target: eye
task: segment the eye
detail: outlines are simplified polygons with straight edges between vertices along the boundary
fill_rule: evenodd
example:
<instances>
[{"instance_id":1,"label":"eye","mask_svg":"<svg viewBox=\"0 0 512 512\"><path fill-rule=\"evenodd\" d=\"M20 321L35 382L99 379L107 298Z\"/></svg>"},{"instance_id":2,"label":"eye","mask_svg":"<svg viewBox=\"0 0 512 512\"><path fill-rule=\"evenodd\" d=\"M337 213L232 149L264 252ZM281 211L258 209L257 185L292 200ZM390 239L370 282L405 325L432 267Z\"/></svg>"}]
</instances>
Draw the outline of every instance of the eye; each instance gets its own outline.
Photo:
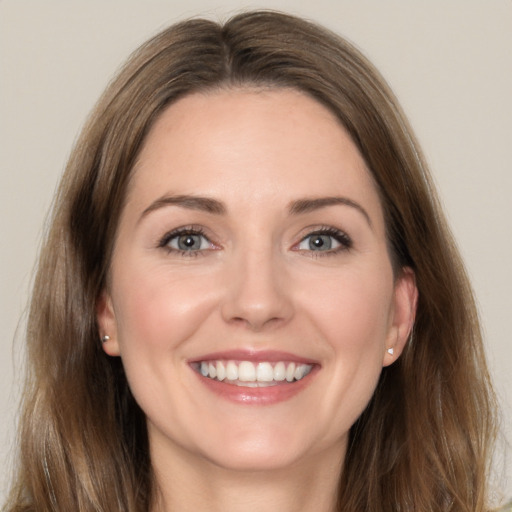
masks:
<instances>
[{"instance_id":1,"label":"eye","mask_svg":"<svg viewBox=\"0 0 512 512\"><path fill-rule=\"evenodd\" d=\"M330 235L322 234L316 233L318 234L313 234L306 237L299 243L298 248L300 250L323 251L327 251L338 248L341 244Z\"/></svg>"},{"instance_id":2,"label":"eye","mask_svg":"<svg viewBox=\"0 0 512 512\"><path fill-rule=\"evenodd\" d=\"M171 252L188 253L195 253L213 248L213 245L207 237L198 229L183 228L178 230L173 231L165 235L159 243L159 247L165 248Z\"/></svg>"},{"instance_id":3,"label":"eye","mask_svg":"<svg viewBox=\"0 0 512 512\"><path fill-rule=\"evenodd\" d=\"M302 251L325 252L335 253L341 250L346 250L352 247L352 241L346 234L336 229L329 228L316 231L303 238L297 246L297 249Z\"/></svg>"},{"instance_id":4,"label":"eye","mask_svg":"<svg viewBox=\"0 0 512 512\"><path fill-rule=\"evenodd\" d=\"M168 242L168 246L181 251L196 251L208 248L209 245L205 237L202 235L190 233L191 234L186 234L178 235L173 238Z\"/></svg>"}]
</instances>

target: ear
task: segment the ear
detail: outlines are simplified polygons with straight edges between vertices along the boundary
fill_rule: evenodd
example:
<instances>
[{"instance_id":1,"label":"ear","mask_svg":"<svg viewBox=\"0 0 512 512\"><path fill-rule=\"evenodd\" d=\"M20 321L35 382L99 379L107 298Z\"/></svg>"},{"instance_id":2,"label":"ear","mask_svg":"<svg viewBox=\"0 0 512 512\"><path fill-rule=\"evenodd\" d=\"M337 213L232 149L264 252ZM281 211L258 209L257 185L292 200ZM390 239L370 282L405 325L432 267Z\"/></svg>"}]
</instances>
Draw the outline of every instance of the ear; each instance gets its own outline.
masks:
<instances>
[{"instance_id":1,"label":"ear","mask_svg":"<svg viewBox=\"0 0 512 512\"><path fill-rule=\"evenodd\" d=\"M416 313L418 294L414 272L410 267L405 267L401 271L396 280L394 292L394 301L392 315L392 324L389 333L383 359L383 366L388 366L398 359L406 345L413 327Z\"/></svg>"},{"instance_id":2,"label":"ear","mask_svg":"<svg viewBox=\"0 0 512 512\"><path fill-rule=\"evenodd\" d=\"M112 300L112 299L105 289L100 295L96 303L96 317L99 330L99 337L101 341L103 350L110 356L119 356L120 352L117 333L117 325ZM108 336L107 340L103 339Z\"/></svg>"}]
</instances>

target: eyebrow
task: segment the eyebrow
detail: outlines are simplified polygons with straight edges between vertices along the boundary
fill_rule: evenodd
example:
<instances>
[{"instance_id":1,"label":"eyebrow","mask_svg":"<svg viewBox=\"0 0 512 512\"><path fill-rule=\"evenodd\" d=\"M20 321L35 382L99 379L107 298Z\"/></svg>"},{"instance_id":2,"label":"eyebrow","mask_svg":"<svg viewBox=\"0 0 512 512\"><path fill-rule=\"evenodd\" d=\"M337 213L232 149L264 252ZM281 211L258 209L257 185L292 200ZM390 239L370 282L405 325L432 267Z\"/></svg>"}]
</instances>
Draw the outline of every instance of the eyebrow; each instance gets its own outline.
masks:
<instances>
[{"instance_id":1,"label":"eyebrow","mask_svg":"<svg viewBox=\"0 0 512 512\"><path fill-rule=\"evenodd\" d=\"M163 207L175 205L187 209L202 211L208 213L218 215L225 215L227 210L222 202L212 198L192 195L166 195L156 200L143 211L140 218L141 219L150 213ZM288 207L290 215L298 215L307 213L331 206L342 205L351 207L357 210L363 215L370 227L372 227L372 222L370 217L366 210L358 203L348 198L342 197L335 196L331 197L309 198L299 199L291 202Z\"/></svg>"},{"instance_id":2,"label":"eyebrow","mask_svg":"<svg viewBox=\"0 0 512 512\"><path fill-rule=\"evenodd\" d=\"M372 227L372 221L367 211L358 203L348 198L335 196L330 197L310 198L301 199L291 202L289 206L289 212L293 215L298 215L310 212L330 206L341 205L352 207L362 214L365 218L370 227Z\"/></svg>"},{"instance_id":3,"label":"eyebrow","mask_svg":"<svg viewBox=\"0 0 512 512\"><path fill-rule=\"evenodd\" d=\"M222 215L226 213L226 209L223 203L217 200L211 198L191 195L166 195L156 200L142 212L140 219L146 216L150 213L158 209L168 206L175 205L187 209L196 210L218 215Z\"/></svg>"}]
</instances>

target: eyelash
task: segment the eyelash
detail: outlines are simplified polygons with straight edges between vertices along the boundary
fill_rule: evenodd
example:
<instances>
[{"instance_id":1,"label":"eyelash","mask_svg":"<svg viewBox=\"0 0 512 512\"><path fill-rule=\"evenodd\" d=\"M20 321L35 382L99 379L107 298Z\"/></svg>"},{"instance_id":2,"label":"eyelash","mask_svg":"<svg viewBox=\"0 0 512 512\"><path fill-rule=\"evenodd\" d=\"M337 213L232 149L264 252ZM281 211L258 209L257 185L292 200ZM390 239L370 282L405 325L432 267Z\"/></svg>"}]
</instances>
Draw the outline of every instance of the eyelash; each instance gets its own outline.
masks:
<instances>
[{"instance_id":1,"label":"eyelash","mask_svg":"<svg viewBox=\"0 0 512 512\"><path fill-rule=\"evenodd\" d=\"M327 236L331 237L340 244L339 247L323 251L316 251L296 248L297 251L306 252L312 257L316 257L331 256L349 250L353 247L353 241L347 234L340 230L329 226L324 226L309 233L300 240L298 244L295 244L294 248L302 243L309 238L319 235ZM184 226L171 231L165 234L158 243L157 247L165 250L169 253L171 253L186 257L196 257L206 252L203 250L182 250L170 247L169 245L171 241L181 236L187 235L200 236L204 238L209 244L214 245L206 235L204 230L198 226Z\"/></svg>"},{"instance_id":2,"label":"eyelash","mask_svg":"<svg viewBox=\"0 0 512 512\"><path fill-rule=\"evenodd\" d=\"M202 236L209 244L213 245L209 238L206 235L203 229L197 226L184 226L171 231L165 234L158 243L157 247L165 250L169 253L171 253L186 257L196 257L204 253L204 250L193 250L187 251L173 248L168 245L172 240L185 235Z\"/></svg>"},{"instance_id":3,"label":"eyelash","mask_svg":"<svg viewBox=\"0 0 512 512\"><path fill-rule=\"evenodd\" d=\"M324 226L309 233L300 240L299 244L296 244L296 247L307 239L315 236L316 235L322 235L331 237L339 243L339 247L324 251L303 250L306 252L312 257L322 257L335 255L350 250L353 246L353 241L346 233L338 229L328 226ZM296 249L300 251L302 249Z\"/></svg>"}]
</instances>

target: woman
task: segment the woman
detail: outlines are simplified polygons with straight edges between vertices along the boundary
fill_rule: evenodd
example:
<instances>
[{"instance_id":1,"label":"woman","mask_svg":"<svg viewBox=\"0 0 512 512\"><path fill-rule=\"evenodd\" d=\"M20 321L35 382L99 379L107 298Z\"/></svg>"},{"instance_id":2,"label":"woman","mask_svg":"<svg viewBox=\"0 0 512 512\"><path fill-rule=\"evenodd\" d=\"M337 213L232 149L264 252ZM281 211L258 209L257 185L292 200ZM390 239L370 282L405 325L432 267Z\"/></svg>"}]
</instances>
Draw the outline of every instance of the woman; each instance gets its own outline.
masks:
<instances>
[{"instance_id":1,"label":"woman","mask_svg":"<svg viewBox=\"0 0 512 512\"><path fill-rule=\"evenodd\" d=\"M256 12L239 15L223 25L197 19L171 27L144 45L130 60L97 105L71 157L57 197L52 225L40 262L28 327L30 366L22 419L20 468L7 510L269 510L420 510L487 511L486 479L494 430L494 405L471 288L439 207L421 153L392 93L372 66L347 42L305 21L278 13Z\"/></svg>"}]
</instances>

